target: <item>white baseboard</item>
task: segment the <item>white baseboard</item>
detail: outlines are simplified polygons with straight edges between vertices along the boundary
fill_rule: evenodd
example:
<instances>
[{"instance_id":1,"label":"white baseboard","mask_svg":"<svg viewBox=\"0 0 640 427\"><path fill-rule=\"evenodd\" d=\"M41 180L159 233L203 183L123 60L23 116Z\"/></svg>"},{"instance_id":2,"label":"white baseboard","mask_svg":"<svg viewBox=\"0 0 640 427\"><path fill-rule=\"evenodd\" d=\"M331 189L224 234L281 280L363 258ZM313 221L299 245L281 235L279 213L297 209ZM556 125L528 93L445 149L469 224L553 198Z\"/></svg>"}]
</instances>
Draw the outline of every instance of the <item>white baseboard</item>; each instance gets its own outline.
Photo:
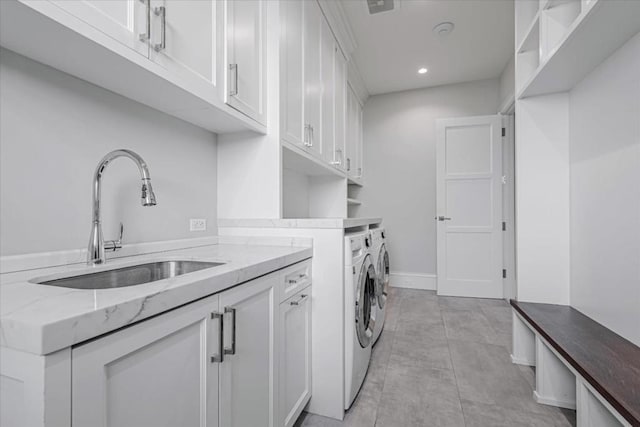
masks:
<instances>
[{"instance_id":1,"label":"white baseboard","mask_svg":"<svg viewBox=\"0 0 640 427\"><path fill-rule=\"evenodd\" d=\"M536 366L535 361L532 361L522 358L515 357L512 353L512 355L510 355L512 363L514 364L526 366L531 366L535 367Z\"/></svg>"},{"instance_id":2,"label":"white baseboard","mask_svg":"<svg viewBox=\"0 0 640 427\"><path fill-rule=\"evenodd\" d=\"M428 274L398 272L390 272L390 285L394 287L427 290L436 290L437 284L436 275Z\"/></svg>"},{"instance_id":3,"label":"white baseboard","mask_svg":"<svg viewBox=\"0 0 640 427\"><path fill-rule=\"evenodd\" d=\"M565 401L552 398L543 397L538 394L537 391L533 391L534 398L537 403L542 404L569 409L576 410L576 401Z\"/></svg>"}]
</instances>

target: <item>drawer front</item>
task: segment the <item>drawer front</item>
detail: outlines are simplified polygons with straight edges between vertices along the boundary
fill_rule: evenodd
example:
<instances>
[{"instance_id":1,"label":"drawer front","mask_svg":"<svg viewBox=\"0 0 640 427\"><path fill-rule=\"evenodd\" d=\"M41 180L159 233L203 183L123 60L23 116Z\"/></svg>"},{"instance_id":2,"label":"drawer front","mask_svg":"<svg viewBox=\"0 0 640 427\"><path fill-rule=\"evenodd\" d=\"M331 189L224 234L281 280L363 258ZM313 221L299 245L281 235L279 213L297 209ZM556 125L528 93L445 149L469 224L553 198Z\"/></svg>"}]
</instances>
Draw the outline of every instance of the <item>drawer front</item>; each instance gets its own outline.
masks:
<instances>
[{"instance_id":1,"label":"drawer front","mask_svg":"<svg viewBox=\"0 0 640 427\"><path fill-rule=\"evenodd\" d=\"M282 292L280 293L281 297L279 303L284 301L311 284L311 260L306 260L286 268L281 273L281 280Z\"/></svg>"}]
</instances>

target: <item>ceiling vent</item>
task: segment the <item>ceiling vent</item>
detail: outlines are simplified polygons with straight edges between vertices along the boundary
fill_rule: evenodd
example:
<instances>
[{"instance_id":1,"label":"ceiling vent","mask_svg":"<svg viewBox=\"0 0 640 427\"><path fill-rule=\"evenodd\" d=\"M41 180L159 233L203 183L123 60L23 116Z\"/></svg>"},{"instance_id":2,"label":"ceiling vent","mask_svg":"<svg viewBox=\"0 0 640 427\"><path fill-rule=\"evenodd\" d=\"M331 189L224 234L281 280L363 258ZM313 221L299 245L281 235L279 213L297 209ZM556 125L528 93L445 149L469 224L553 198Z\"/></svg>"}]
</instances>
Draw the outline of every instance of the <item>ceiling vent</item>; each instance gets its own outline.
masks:
<instances>
[{"instance_id":1,"label":"ceiling vent","mask_svg":"<svg viewBox=\"0 0 640 427\"><path fill-rule=\"evenodd\" d=\"M367 0L368 8L370 14L375 14L390 11L394 9L394 4L396 0Z\"/></svg>"}]
</instances>

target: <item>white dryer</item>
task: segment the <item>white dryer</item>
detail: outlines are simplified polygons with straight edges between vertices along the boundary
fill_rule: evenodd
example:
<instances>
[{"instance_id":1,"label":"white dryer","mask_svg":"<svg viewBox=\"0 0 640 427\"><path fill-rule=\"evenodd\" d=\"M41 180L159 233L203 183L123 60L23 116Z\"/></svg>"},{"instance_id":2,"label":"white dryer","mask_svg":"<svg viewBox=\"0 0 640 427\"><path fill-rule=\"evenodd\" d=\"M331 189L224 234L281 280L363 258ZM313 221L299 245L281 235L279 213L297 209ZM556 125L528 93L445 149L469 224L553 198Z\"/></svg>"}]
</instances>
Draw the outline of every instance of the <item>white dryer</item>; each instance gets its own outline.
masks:
<instances>
[{"instance_id":1,"label":"white dryer","mask_svg":"<svg viewBox=\"0 0 640 427\"><path fill-rule=\"evenodd\" d=\"M344 290L345 324L345 399L344 406L346 410L350 407L362 385L366 375L371 355L375 325L376 303L375 289L376 285L376 274L369 248L371 243L368 231L345 235L345 286Z\"/></svg>"},{"instance_id":2,"label":"white dryer","mask_svg":"<svg viewBox=\"0 0 640 427\"><path fill-rule=\"evenodd\" d=\"M386 302L388 293L389 281L389 256L386 248L385 229L381 227L371 230L372 244L372 259L375 267L376 275L376 322L374 332L373 343L375 344L382 332L386 315Z\"/></svg>"}]
</instances>

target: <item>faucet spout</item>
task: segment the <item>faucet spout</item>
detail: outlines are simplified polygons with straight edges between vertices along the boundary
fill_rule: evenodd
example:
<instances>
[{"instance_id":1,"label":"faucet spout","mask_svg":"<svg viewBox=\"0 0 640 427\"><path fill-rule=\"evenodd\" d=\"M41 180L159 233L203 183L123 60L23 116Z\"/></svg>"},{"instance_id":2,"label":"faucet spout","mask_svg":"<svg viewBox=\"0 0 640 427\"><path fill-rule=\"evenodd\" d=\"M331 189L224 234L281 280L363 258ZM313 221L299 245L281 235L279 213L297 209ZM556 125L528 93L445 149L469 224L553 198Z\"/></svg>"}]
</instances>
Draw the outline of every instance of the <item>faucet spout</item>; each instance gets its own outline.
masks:
<instances>
[{"instance_id":1,"label":"faucet spout","mask_svg":"<svg viewBox=\"0 0 640 427\"><path fill-rule=\"evenodd\" d=\"M151 180L147 164L138 154L130 150L120 149L111 152L104 156L99 163L94 173L93 182L93 198L92 221L92 227L88 249L87 265L94 265L102 264L106 262L104 240L101 225L101 214L100 210L101 200L101 182L102 176L107 165L116 158L122 157L126 157L132 160L138 168L142 179L141 196L141 204L144 206L156 206L156 198L151 184Z\"/></svg>"}]
</instances>

